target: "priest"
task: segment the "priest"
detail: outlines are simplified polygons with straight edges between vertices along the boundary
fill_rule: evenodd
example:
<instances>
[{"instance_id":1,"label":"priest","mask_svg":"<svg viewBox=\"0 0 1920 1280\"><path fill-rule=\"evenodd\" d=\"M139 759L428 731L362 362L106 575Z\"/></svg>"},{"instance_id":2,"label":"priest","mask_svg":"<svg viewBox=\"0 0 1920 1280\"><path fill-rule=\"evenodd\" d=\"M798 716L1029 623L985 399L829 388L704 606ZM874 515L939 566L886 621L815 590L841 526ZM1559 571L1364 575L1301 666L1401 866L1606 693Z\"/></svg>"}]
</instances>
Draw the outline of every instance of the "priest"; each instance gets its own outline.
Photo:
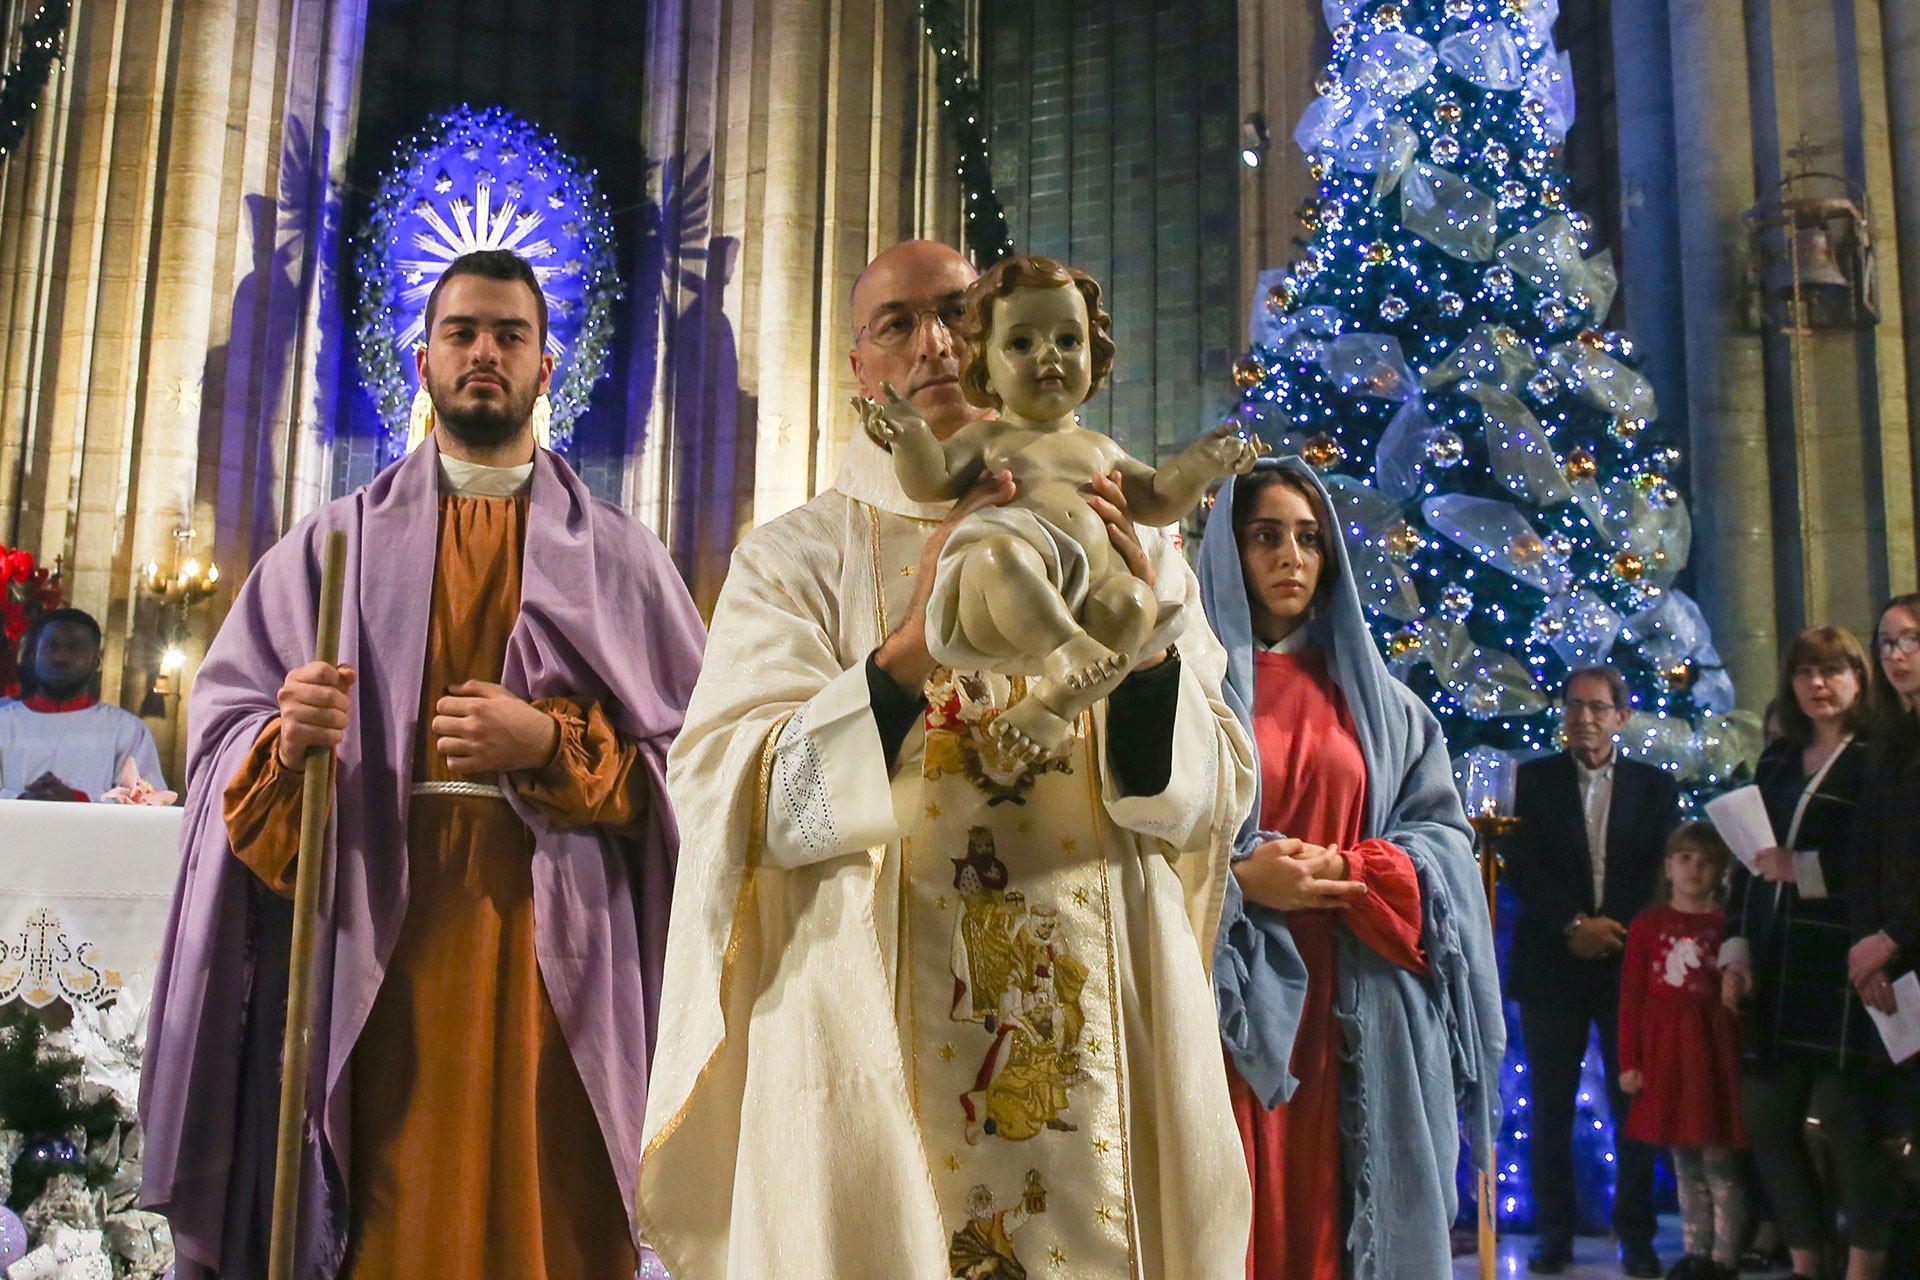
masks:
<instances>
[{"instance_id":1,"label":"priest","mask_svg":"<svg viewBox=\"0 0 1920 1280\"><path fill-rule=\"evenodd\" d=\"M142 1086L146 1201L171 1219L182 1278L264 1274L303 756L314 745L339 753L330 825L334 875L322 889L315 1038L304 1159L300 1277L588 1280L658 1267L639 1250L630 1215L678 832L664 792L664 762L701 662L702 625L661 544L627 515L592 496L559 457L536 444L537 402L552 378L545 300L529 264L505 250L457 258L432 289L418 366L431 428L414 452L357 493L323 506L263 557L210 649L193 691L183 866L160 967ZM338 529L350 546L339 666L311 661L322 545Z\"/></svg>"},{"instance_id":2,"label":"priest","mask_svg":"<svg viewBox=\"0 0 1920 1280\"><path fill-rule=\"evenodd\" d=\"M1123 1280L1211 1280L1243 1273L1251 1199L1223 1071L1207 970L1227 877L1228 841L1252 800L1251 744L1219 694L1226 657L1201 620L1196 581L1170 538L1131 524L1109 477L1089 477L1089 499L1130 569L1194 620L1174 649L1149 655L1048 760L1032 766L1003 754L989 726L1026 687L1000 674L937 669L926 646L925 611L935 558L960 518L1014 494L1003 472L952 505L910 501L880 446L856 431L832 490L746 537L717 603L708 664L669 762L669 789L686 824L639 1189L642 1226L676 1279L895 1280L899 1277L1103 1276ZM897 387L943 438L981 414L959 394L961 295L975 274L955 250L912 241L881 253L855 285L853 369L868 398Z\"/></svg>"}]
</instances>

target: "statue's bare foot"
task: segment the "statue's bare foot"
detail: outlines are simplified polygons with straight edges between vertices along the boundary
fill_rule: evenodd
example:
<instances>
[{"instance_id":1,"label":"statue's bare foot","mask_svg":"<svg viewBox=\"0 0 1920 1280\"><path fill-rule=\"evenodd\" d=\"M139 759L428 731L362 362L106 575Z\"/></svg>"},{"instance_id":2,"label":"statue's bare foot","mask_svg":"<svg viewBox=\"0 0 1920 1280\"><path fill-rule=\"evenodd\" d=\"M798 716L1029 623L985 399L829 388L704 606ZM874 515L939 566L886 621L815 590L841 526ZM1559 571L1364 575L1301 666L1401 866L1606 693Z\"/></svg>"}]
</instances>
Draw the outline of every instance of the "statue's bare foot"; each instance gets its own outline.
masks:
<instances>
[{"instance_id":1,"label":"statue's bare foot","mask_svg":"<svg viewBox=\"0 0 1920 1280\"><path fill-rule=\"evenodd\" d=\"M1038 697L1031 695L998 714L990 723L988 733L1003 753L1029 766L1038 765L1057 752L1071 731L1073 721L1057 714Z\"/></svg>"},{"instance_id":2,"label":"statue's bare foot","mask_svg":"<svg viewBox=\"0 0 1920 1280\"><path fill-rule=\"evenodd\" d=\"M1063 688L1078 693L1102 684L1124 671L1128 660L1111 650L1083 630L1055 648L1044 660L1043 675Z\"/></svg>"}]
</instances>

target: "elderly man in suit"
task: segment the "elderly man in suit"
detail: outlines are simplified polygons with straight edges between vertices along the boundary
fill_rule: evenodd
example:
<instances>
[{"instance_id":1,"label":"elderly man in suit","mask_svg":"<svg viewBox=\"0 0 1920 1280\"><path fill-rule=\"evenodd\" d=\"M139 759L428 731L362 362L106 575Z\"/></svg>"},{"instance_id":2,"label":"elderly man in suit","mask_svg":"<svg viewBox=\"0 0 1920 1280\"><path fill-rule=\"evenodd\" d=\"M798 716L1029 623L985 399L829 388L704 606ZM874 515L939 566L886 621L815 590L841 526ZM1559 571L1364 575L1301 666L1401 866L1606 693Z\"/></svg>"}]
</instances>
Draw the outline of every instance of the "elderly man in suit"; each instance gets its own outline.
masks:
<instances>
[{"instance_id":1,"label":"elderly man in suit","mask_svg":"<svg viewBox=\"0 0 1920 1280\"><path fill-rule=\"evenodd\" d=\"M1625 1275L1656 1278L1663 1273L1653 1248L1652 1149L1619 1137L1629 1098L1618 1089L1617 1019L1622 957L1628 923L1656 897L1667 835L1678 819L1676 782L1658 767L1621 758L1614 743L1630 712L1625 679L1608 667L1573 670L1563 687L1567 752L1524 763L1517 776L1516 813L1521 820L1507 864L1508 879L1519 901L1506 991L1520 1005L1521 1027L1532 1074L1532 1183L1539 1243L1528 1266L1536 1274L1557 1274L1569 1264L1576 1214L1572 1162L1572 1129L1582 1061L1592 1025L1599 1031L1616 1131L1616 1189L1611 1218Z\"/></svg>"}]
</instances>

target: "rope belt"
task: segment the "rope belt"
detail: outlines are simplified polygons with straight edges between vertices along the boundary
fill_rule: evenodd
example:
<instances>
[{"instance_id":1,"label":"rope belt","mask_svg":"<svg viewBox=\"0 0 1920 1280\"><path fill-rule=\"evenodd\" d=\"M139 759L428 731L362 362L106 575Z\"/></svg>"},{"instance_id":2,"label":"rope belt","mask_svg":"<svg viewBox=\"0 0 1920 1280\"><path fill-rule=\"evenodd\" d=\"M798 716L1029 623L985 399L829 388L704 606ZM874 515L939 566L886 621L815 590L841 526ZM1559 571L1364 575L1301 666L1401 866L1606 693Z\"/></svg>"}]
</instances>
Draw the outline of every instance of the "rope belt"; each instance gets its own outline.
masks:
<instances>
[{"instance_id":1,"label":"rope belt","mask_svg":"<svg viewBox=\"0 0 1920 1280\"><path fill-rule=\"evenodd\" d=\"M506 793L497 785L460 781L426 781L414 783L411 789L412 796L450 796L506 800Z\"/></svg>"}]
</instances>

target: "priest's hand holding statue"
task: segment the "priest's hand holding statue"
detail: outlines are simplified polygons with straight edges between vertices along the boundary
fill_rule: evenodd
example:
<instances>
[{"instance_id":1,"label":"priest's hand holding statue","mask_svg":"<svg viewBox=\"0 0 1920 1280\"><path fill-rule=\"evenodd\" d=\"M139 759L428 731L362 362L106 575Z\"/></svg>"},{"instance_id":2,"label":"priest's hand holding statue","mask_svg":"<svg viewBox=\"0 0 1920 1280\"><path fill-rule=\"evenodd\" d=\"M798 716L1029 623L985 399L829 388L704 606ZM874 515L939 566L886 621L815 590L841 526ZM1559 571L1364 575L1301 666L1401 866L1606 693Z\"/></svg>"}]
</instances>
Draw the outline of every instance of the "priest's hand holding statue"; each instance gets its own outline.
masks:
<instances>
[{"instance_id":1,"label":"priest's hand holding statue","mask_svg":"<svg viewBox=\"0 0 1920 1280\"><path fill-rule=\"evenodd\" d=\"M970 348L960 379L967 399L1000 415L967 424L943 441L890 383L886 403L858 400L869 434L892 452L897 475L910 498L924 502L960 499L987 474L1006 474L1017 488L1010 502L976 511L961 520L939 554L926 614L927 645L935 660L952 668L1038 676L1027 697L997 717L991 731L1010 754L1036 763L1059 748L1079 714L1109 694L1143 658L1161 652L1180 626L1182 605L1157 599L1143 556L1136 565L1109 534L1117 516L1155 526L1172 524L1195 508L1214 481L1248 471L1266 448L1222 425L1157 469L1132 458L1110 438L1081 426L1074 413L1107 378L1115 351L1097 284L1085 274L1042 257L1015 257L998 264L966 290L962 330Z\"/></svg>"}]
</instances>

